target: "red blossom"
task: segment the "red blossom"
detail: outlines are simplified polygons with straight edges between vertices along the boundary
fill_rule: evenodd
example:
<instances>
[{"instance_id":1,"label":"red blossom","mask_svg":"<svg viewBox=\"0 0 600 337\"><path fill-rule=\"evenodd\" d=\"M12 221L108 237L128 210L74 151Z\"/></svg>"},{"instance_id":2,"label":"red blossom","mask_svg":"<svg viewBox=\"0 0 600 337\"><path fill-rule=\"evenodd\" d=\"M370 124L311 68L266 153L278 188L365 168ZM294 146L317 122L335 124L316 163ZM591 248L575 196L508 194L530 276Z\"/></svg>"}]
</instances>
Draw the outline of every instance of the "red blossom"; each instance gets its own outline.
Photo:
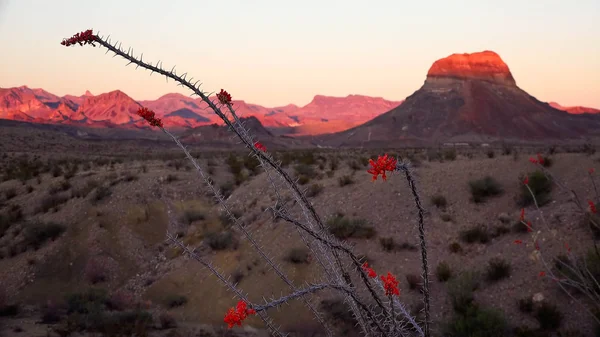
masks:
<instances>
[{"instance_id":1,"label":"red blossom","mask_svg":"<svg viewBox=\"0 0 600 337\"><path fill-rule=\"evenodd\" d=\"M524 221L525 217L525 211L523 207L521 210L520 216L520 220L521 222Z\"/></svg>"},{"instance_id":2,"label":"red blossom","mask_svg":"<svg viewBox=\"0 0 600 337\"><path fill-rule=\"evenodd\" d=\"M529 183L529 177L527 176L526 175L523 181L524 185L528 185Z\"/></svg>"},{"instance_id":3,"label":"red blossom","mask_svg":"<svg viewBox=\"0 0 600 337\"><path fill-rule=\"evenodd\" d=\"M391 172L395 170L397 162L396 158L391 158L386 154L383 156L378 156L377 162L372 159L369 160L371 167L367 172L373 175L372 181L377 180L379 174L381 174L384 181L387 179L386 170Z\"/></svg>"},{"instance_id":4,"label":"red blossom","mask_svg":"<svg viewBox=\"0 0 600 337\"><path fill-rule=\"evenodd\" d=\"M542 277L546 275L547 274L543 271L542 270L539 274L539 277Z\"/></svg>"},{"instance_id":5,"label":"red blossom","mask_svg":"<svg viewBox=\"0 0 600 337\"><path fill-rule=\"evenodd\" d=\"M254 143L255 148L263 152L266 152L266 147L258 141Z\"/></svg>"},{"instance_id":6,"label":"red blossom","mask_svg":"<svg viewBox=\"0 0 600 337\"><path fill-rule=\"evenodd\" d=\"M394 295L398 295L399 297L399 291L398 287L399 281L395 278L396 277L389 272L388 271L387 276L381 276L381 280L383 281L385 290L385 294L388 296Z\"/></svg>"},{"instance_id":7,"label":"red blossom","mask_svg":"<svg viewBox=\"0 0 600 337\"><path fill-rule=\"evenodd\" d=\"M532 225L531 221L527 221L527 228L528 232L532 232Z\"/></svg>"},{"instance_id":8,"label":"red blossom","mask_svg":"<svg viewBox=\"0 0 600 337\"><path fill-rule=\"evenodd\" d=\"M86 44L91 44L89 45L96 46L92 43L98 39L93 33L91 29L90 29L80 33L77 33L71 37L67 39L63 39L63 40L60 45L69 46L73 45L77 43L82 46Z\"/></svg>"},{"instance_id":9,"label":"red blossom","mask_svg":"<svg viewBox=\"0 0 600 337\"><path fill-rule=\"evenodd\" d=\"M530 157L529 160L531 163L536 164L538 163L538 160L532 157Z\"/></svg>"},{"instance_id":10,"label":"red blossom","mask_svg":"<svg viewBox=\"0 0 600 337\"><path fill-rule=\"evenodd\" d=\"M565 247L569 253L570 251L571 253L571 249L568 244L569 243L565 243Z\"/></svg>"},{"instance_id":11,"label":"red blossom","mask_svg":"<svg viewBox=\"0 0 600 337\"><path fill-rule=\"evenodd\" d=\"M536 240L534 244L535 244L535 249L539 251L540 250L540 246L537 240Z\"/></svg>"},{"instance_id":12,"label":"red blossom","mask_svg":"<svg viewBox=\"0 0 600 337\"><path fill-rule=\"evenodd\" d=\"M596 206L593 201L589 200L588 201L590 212L595 214L597 213L597 209Z\"/></svg>"},{"instance_id":13,"label":"red blossom","mask_svg":"<svg viewBox=\"0 0 600 337\"><path fill-rule=\"evenodd\" d=\"M595 169L593 168L589 168L588 172L589 172L590 175L594 173L595 171Z\"/></svg>"},{"instance_id":14,"label":"red blossom","mask_svg":"<svg viewBox=\"0 0 600 337\"><path fill-rule=\"evenodd\" d=\"M518 240L518 239L513 242L516 244L522 244L522 240Z\"/></svg>"},{"instance_id":15,"label":"red blossom","mask_svg":"<svg viewBox=\"0 0 600 337\"><path fill-rule=\"evenodd\" d=\"M163 125L163 124L160 118L155 117L155 113L151 110L150 110L145 107L141 107L137 112L137 114L147 121L151 126L161 127L162 129Z\"/></svg>"},{"instance_id":16,"label":"red blossom","mask_svg":"<svg viewBox=\"0 0 600 337\"><path fill-rule=\"evenodd\" d=\"M542 164L543 166L544 162L544 158L538 153L537 155L539 164Z\"/></svg>"},{"instance_id":17,"label":"red blossom","mask_svg":"<svg viewBox=\"0 0 600 337\"><path fill-rule=\"evenodd\" d=\"M364 262L366 263L363 263L362 268L368 275L371 278L375 278L377 275L375 271L371 268L369 267L368 262Z\"/></svg>"},{"instance_id":18,"label":"red blossom","mask_svg":"<svg viewBox=\"0 0 600 337\"><path fill-rule=\"evenodd\" d=\"M232 99L230 94L226 91L222 89L221 90L217 95L217 97L220 103L225 105L228 104L234 104L230 102Z\"/></svg>"},{"instance_id":19,"label":"red blossom","mask_svg":"<svg viewBox=\"0 0 600 337\"><path fill-rule=\"evenodd\" d=\"M242 322L246 319L248 315L256 314L256 311L253 309L248 309L246 302L240 300L237 304L236 308L230 308L226 314L224 318L224 322L228 324L228 328L231 329L235 325L241 326Z\"/></svg>"}]
</instances>

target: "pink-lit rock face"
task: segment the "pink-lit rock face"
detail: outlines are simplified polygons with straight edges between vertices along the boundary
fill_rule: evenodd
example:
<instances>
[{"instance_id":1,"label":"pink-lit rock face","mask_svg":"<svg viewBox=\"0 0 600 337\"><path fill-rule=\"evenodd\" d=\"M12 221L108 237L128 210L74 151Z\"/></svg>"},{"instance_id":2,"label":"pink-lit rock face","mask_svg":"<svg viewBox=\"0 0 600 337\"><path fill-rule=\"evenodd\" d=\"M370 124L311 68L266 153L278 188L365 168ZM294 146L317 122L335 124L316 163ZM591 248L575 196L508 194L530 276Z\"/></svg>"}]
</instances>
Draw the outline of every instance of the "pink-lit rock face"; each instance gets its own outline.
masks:
<instances>
[{"instance_id":1,"label":"pink-lit rock face","mask_svg":"<svg viewBox=\"0 0 600 337\"><path fill-rule=\"evenodd\" d=\"M499 55L491 51L483 51L474 53L454 54L436 61L429 70L427 76L427 80L434 80L438 78L473 79L482 80L516 87L516 83L508 67L500 57Z\"/></svg>"}]
</instances>

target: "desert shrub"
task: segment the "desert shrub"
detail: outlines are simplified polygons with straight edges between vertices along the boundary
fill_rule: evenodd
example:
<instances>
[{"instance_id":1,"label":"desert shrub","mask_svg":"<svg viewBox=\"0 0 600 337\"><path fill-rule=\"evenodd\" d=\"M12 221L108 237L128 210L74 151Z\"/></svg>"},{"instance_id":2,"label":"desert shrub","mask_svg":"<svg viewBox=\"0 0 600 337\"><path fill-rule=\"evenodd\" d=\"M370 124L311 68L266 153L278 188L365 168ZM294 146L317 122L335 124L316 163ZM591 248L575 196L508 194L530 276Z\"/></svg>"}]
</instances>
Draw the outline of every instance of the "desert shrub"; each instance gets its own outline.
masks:
<instances>
[{"instance_id":1,"label":"desert shrub","mask_svg":"<svg viewBox=\"0 0 600 337\"><path fill-rule=\"evenodd\" d=\"M47 195L42 198L39 205L36 209L37 213L45 213L52 209L57 210L59 206L67 202L71 197L67 194L57 194L55 195Z\"/></svg>"},{"instance_id":2,"label":"desert shrub","mask_svg":"<svg viewBox=\"0 0 600 337\"><path fill-rule=\"evenodd\" d=\"M469 308L472 304L474 299L474 291L479 288L479 275L473 272L463 272L456 277L449 281L447 286L448 292L453 308L456 312L463 313L467 312Z\"/></svg>"},{"instance_id":3,"label":"desert shrub","mask_svg":"<svg viewBox=\"0 0 600 337\"><path fill-rule=\"evenodd\" d=\"M129 182L136 181L140 178L134 173L130 172L125 172L123 176L123 179L125 182Z\"/></svg>"},{"instance_id":4,"label":"desert shrub","mask_svg":"<svg viewBox=\"0 0 600 337\"><path fill-rule=\"evenodd\" d=\"M444 336L451 337L503 337L508 335L509 331L509 326L504 315L500 311L493 309L482 308L478 306L470 306L467 311L461 314L455 314L451 321L445 327L445 332Z\"/></svg>"},{"instance_id":5,"label":"desert shrub","mask_svg":"<svg viewBox=\"0 0 600 337\"><path fill-rule=\"evenodd\" d=\"M423 289L423 282L422 278L418 275L414 274L407 274L406 277L409 287L410 290L415 290L422 291Z\"/></svg>"},{"instance_id":6,"label":"desert shrub","mask_svg":"<svg viewBox=\"0 0 600 337\"><path fill-rule=\"evenodd\" d=\"M48 192L51 195L56 194L60 192L64 192L69 190L72 187L69 181L68 180L64 180L60 182L51 186Z\"/></svg>"},{"instance_id":7,"label":"desert shrub","mask_svg":"<svg viewBox=\"0 0 600 337\"><path fill-rule=\"evenodd\" d=\"M29 193L33 192L34 191L34 187L30 185L27 185L26 188L26 192Z\"/></svg>"},{"instance_id":8,"label":"desert shrub","mask_svg":"<svg viewBox=\"0 0 600 337\"><path fill-rule=\"evenodd\" d=\"M511 154L513 151L513 147L507 144L502 144L502 155L506 156Z\"/></svg>"},{"instance_id":9,"label":"desert shrub","mask_svg":"<svg viewBox=\"0 0 600 337\"><path fill-rule=\"evenodd\" d=\"M60 321L61 317L61 312L59 306L54 303L50 301L49 301L41 307L41 323L46 324L54 324Z\"/></svg>"},{"instance_id":10,"label":"desert shrub","mask_svg":"<svg viewBox=\"0 0 600 337\"><path fill-rule=\"evenodd\" d=\"M308 264L310 261L310 252L307 248L303 247L299 247L301 248L294 248L289 251L287 256L286 259L290 262L296 264L304 264L302 263Z\"/></svg>"},{"instance_id":11,"label":"desert shrub","mask_svg":"<svg viewBox=\"0 0 600 337\"><path fill-rule=\"evenodd\" d=\"M227 182L222 185L220 185L220 189L223 196L225 198L229 197L232 193L235 188L235 185L231 182Z\"/></svg>"},{"instance_id":12,"label":"desert shrub","mask_svg":"<svg viewBox=\"0 0 600 337\"><path fill-rule=\"evenodd\" d=\"M86 280L90 283L94 285L98 283L104 282L108 280L108 270L105 265L102 264L100 260L94 258L90 258L86 264L84 271L84 275Z\"/></svg>"},{"instance_id":13,"label":"desert shrub","mask_svg":"<svg viewBox=\"0 0 600 337\"><path fill-rule=\"evenodd\" d=\"M541 162L543 167L544 167L548 168L552 166L554 162L552 158L547 156L541 156L539 157L543 160Z\"/></svg>"},{"instance_id":14,"label":"desert shrub","mask_svg":"<svg viewBox=\"0 0 600 337\"><path fill-rule=\"evenodd\" d=\"M323 189L323 185L316 183L312 183L306 193L306 196L309 197L314 197L321 193Z\"/></svg>"},{"instance_id":15,"label":"desert shrub","mask_svg":"<svg viewBox=\"0 0 600 337\"><path fill-rule=\"evenodd\" d=\"M505 260L499 257L493 257L489 262L486 270L487 276L488 281L495 282L510 276L511 268L510 264Z\"/></svg>"},{"instance_id":16,"label":"desert shrub","mask_svg":"<svg viewBox=\"0 0 600 337\"><path fill-rule=\"evenodd\" d=\"M444 160L454 161L455 160L457 156L457 152L456 149L446 149L445 151L444 149L443 156Z\"/></svg>"},{"instance_id":17,"label":"desert shrub","mask_svg":"<svg viewBox=\"0 0 600 337\"><path fill-rule=\"evenodd\" d=\"M25 235L23 244L27 247L32 247L37 250L46 242L50 240L54 240L64 233L66 231L66 227L64 225L52 222L45 223L36 221L31 223L27 224L25 231Z\"/></svg>"},{"instance_id":18,"label":"desert shrub","mask_svg":"<svg viewBox=\"0 0 600 337\"><path fill-rule=\"evenodd\" d=\"M381 238L380 239L380 244L383 250L387 252L400 251L404 250L413 251L417 251L418 249L416 246L411 244L407 242L401 243L403 244L396 243L393 237L383 237Z\"/></svg>"},{"instance_id":19,"label":"desert shrub","mask_svg":"<svg viewBox=\"0 0 600 337\"><path fill-rule=\"evenodd\" d=\"M534 316L539 323L541 329L546 330L555 330L559 328L562 322L563 315L557 308L555 305L546 302L542 302L542 303L536 310Z\"/></svg>"},{"instance_id":20,"label":"desert shrub","mask_svg":"<svg viewBox=\"0 0 600 337\"><path fill-rule=\"evenodd\" d=\"M93 199L94 202L99 202L110 196L111 196L112 192L109 187L105 186L101 185L103 186L98 186L95 191L95 193Z\"/></svg>"},{"instance_id":21,"label":"desert shrub","mask_svg":"<svg viewBox=\"0 0 600 337\"><path fill-rule=\"evenodd\" d=\"M85 291L68 294L66 297L67 313L70 314L76 313L83 314L94 312L102 311L108 299L108 294L105 288L90 288Z\"/></svg>"},{"instance_id":22,"label":"desert shrub","mask_svg":"<svg viewBox=\"0 0 600 337\"><path fill-rule=\"evenodd\" d=\"M461 240L467 243L473 243L478 242L484 244L489 242L489 235L486 227L481 225L477 225L469 229L461 231L459 234Z\"/></svg>"},{"instance_id":23,"label":"desert shrub","mask_svg":"<svg viewBox=\"0 0 600 337\"><path fill-rule=\"evenodd\" d=\"M511 229L508 227L503 225L499 225L494 228L494 232L492 234L493 237L497 237L510 233Z\"/></svg>"},{"instance_id":24,"label":"desert shrub","mask_svg":"<svg viewBox=\"0 0 600 337\"><path fill-rule=\"evenodd\" d=\"M458 242L454 242L450 244L449 247L450 252L455 253L460 253L464 250L462 250L462 246Z\"/></svg>"},{"instance_id":25,"label":"desert shrub","mask_svg":"<svg viewBox=\"0 0 600 337\"><path fill-rule=\"evenodd\" d=\"M477 180L473 180L469 182L470 191L472 196L472 201L476 203L484 202L487 198L495 196L500 195L503 191L499 183L493 178L489 176L487 176L482 179Z\"/></svg>"},{"instance_id":26,"label":"desert shrub","mask_svg":"<svg viewBox=\"0 0 600 337\"><path fill-rule=\"evenodd\" d=\"M488 158L493 159L495 157L495 153L494 150L488 150L486 154Z\"/></svg>"},{"instance_id":27,"label":"desert shrub","mask_svg":"<svg viewBox=\"0 0 600 337\"><path fill-rule=\"evenodd\" d=\"M451 214L447 213L442 213L440 216L441 220L445 222L449 222L453 221L453 218Z\"/></svg>"},{"instance_id":28,"label":"desert shrub","mask_svg":"<svg viewBox=\"0 0 600 337\"><path fill-rule=\"evenodd\" d=\"M185 305L188 301L187 297L186 297L182 295L171 295L166 298L165 302L168 308L173 308L179 307Z\"/></svg>"},{"instance_id":29,"label":"desert shrub","mask_svg":"<svg viewBox=\"0 0 600 337\"><path fill-rule=\"evenodd\" d=\"M169 183L174 182L179 180L178 176L173 174L168 174L165 180L166 183Z\"/></svg>"},{"instance_id":30,"label":"desert shrub","mask_svg":"<svg viewBox=\"0 0 600 337\"><path fill-rule=\"evenodd\" d=\"M8 209L0 213L0 237L2 237L10 227L14 224L18 222L23 218L23 214L22 209L19 205L11 205Z\"/></svg>"},{"instance_id":31,"label":"desert shrub","mask_svg":"<svg viewBox=\"0 0 600 337\"><path fill-rule=\"evenodd\" d=\"M542 171L536 170L528 175L529 184L528 185L535 197L539 206L545 205L551 201L551 193L553 185L551 179L545 175ZM534 204L534 200L527 186L522 183L526 177L522 176L519 178L520 192L518 203L521 207L526 207Z\"/></svg>"},{"instance_id":32,"label":"desert shrub","mask_svg":"<svg viewBox=\"0 0 600 337\"><path fill-rule=\"evenodd\" d=\"M333 156L329 162L329 165L330 171L336 171L339 167L339 162L337 158L334 157Z\"/></svg>"},{"instance_id":33,"label":"desert shrub","mask_svg":"<svg viewBox=\"0 0 600 337\"><path fill-rule=\"evenodd\" d=\"M533 300L531 296L523 298L522 298L518 300L518 303L519 311L523 313L529 313L533 312L534 306Z\"/></svg>"},{"instance_id":34,"label":"desert shrub","mask_svg":"<svg viewBox=\"0 0 600 337\"><path fill-rule=\"evenodd\" d=\"M223 227L228 228L235 223L234 222L229 215L225 212L223 212L219 214L219 220L223 226ZM242 211L236 209L231 211L231 213L236 219L240 218L243 214Z\"/></svg>"},{"instance_id":35,"label":"desert shrub","mask_svg":"<svg viewBox=\"0 0 600 337\"><path fill-rule=\"evenodd\" d=\"M196 221L205 220L206 218L206 213L200 210L185 210L183 215L182 218L182 222L183 222L189 225Z\"/></svg>"},{"instance_id":36,"label":"desert shrub","mask_svg":"<svg viewBox=\"0 0 600 337\"><path fill-rule=\"evenodd\" d=\"M348 162L348 166L351 170L356 171L361 170L362 168L361 164L355 160L351 160L349 161Z\"/></svg>"},{"instance_id":37,"label":"desert shrub","mask_svg":"<svg viewBox=\"0 0 600 337\"><path fill-rule=\"evenodd\" d=\"M355 183L351 176L345 175L338 179L339 186L341 187Z\"/></svg>"},{"instance_id":38,"label":"desert shrub","mask_svg":"<svg viewBox=\"0 0 600 337\"><path fill-rule=\"evenodd\" d=\"M254 175L258 173L260 169L260 162L254 155L250 155L245 157L243 163L244 167L250 171Z\"/></svg>"},{"instance_id":39,"label":"desert shrub","mask_svg":"<svg viewBox=\"0 0 600 337\"><path fill-rule=\"evenodd\" d=\"M9 188L4 191L4 195L6 200L9 200L15 197L17 194L16 188L12 187L13 188Z\"/></svg>"},{"instance_id":40,"label":"desert shrub","mask_svg":"<svg viewBox=\"0 0 600 337\"><path fill-rule=\"evenodd\" d=\"M436 276L439 282L445 282L450 279L452 275L452 271L448 263L447 263L443 261L437 265L436 270Z\"/></svg>"},{"instance_id":41,"label":"desert shrub","mask_svg":"<svg viewBox=\"0 0 600 337\"><path fill-rule=\"evenodd\" d=\"M311 151L304 151L306 152L302 152L298 155L297 159L300 164L309 165L313 165L316 163L316 159L313 152Z\"/></svg>"},{"instance_id":42,"label":"desert shrub","mask_svg":"<svg viewBox=\"0 0 600 337\"><path fill-rule=\"evenodd\" d=\"M445 208L447 205L447 201L445 197L441 195L437 194L431 197L431 203L438 208Z\"/></svg>"},{"instance_id":43,"label":"desert shrub","mask_svg":"<svg viewBox=\"0 0 600 337\"><path fill-rule=\"evenodd\" d=\"M222 250L230 249L235 250L238 248L239 244L238 240L233 233L229 231L217 233L209 233L206 237L207 243L210 248L217 251Z\"/></svg>"},{"instance_id":44,"label":"desert shrub","mask_svg":"<svg viewBox=\"0 0 600 337\"><path fill-rule=\"evenodd\" d=\"M118 291L111 294L110 296L106 301L106 305L109 310L119 311L123 311L129 309L133 307L133 298L132 294L122 291Z\"/></svg>"},{"instance_id":45,"label":"desert shrub","mask_svg":"<svg viewBox=\"0 0 600 337\"><path fill-rule=\"evenodd\" d=\"M328 317L330 319L340 325L342 325L348 328L354 328L358 323L355 318L349 306L346 302L341 299L328 299L322 300L320 304L320 308Z\"/></svg>"},{"instance_id":46,"label":"desert shrub","mask_svg":"<svg viewBox=\"0 0 600 337\"><path fill-rule=\"evenodd\" d=\"M177 324L176 320L171 314L167 313L161 313L158 318L159 320L160 327L163 329L167 329L176 328Z\"/></svg>"},{"instance_id":47,"label":"desert shrub","mask_svg":"<svg viewBox=\"0 0 600 337\"><path fill-rule=\"evenodd\" d=\"M367 223L365 219L349 219L338 213L328 220L327 223L329 230L333 235L339 239L356 238L369 238L373 237L376 233L375 228Z\"/></svg>"}]
</instances>

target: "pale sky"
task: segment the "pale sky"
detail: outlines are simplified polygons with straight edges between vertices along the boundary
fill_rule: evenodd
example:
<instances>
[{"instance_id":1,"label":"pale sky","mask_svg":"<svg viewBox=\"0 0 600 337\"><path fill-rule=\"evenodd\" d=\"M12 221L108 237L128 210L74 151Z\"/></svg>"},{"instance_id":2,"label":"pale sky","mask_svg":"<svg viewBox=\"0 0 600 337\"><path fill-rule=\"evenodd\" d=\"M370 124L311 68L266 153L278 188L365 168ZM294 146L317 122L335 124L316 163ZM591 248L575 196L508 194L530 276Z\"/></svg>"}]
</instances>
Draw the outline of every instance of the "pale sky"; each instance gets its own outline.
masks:
<instances>
[{"instance_id":1,"label":"pale sky","mask_svg":"<svg viewBox=\"0 0 600 337\"><path fill-rule=\"evenodd\" d=\"M125 48L132 47L137 55L144 52L144 60L155 62L160 59L167 69L175 65L179 74L185 72L204 83L203 89L209 91L228 90L234 98L271 107L289 104L306 105L314 95L344 96L358 94L402 100L422 85L429 67L437 59L456 53L492 50L498 53L508 65L519 86L542 101L555 101L563 105L580 105L600 108L600 0L511 0L497 1L475 0L403 1L305 0L301 1L271 0L93 0L0 0L0 87L27 86L34 88L40 87L60 96L67 94L81 95L88 89L94 94L120 89L136 100L153 99L170 92L191 93L155 74L126 65L126 60L105 53L104 49L78 46L67 48L60 45L61 39L90 28L121 42Z\"/></svg>"}]
</instances>

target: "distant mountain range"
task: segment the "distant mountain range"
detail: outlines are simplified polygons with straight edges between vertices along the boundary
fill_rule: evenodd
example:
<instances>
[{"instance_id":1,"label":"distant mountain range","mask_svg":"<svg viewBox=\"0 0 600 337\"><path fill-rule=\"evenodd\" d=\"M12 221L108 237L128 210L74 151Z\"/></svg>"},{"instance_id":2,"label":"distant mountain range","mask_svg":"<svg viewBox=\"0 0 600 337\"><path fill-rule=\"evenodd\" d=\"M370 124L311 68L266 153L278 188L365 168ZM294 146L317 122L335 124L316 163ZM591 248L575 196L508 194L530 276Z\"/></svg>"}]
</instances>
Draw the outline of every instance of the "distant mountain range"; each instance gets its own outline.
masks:
<instances>
[{"instance_id":1,"label":"distant mountain range","mask_svg":"<svg viewBox=\"0 0 600 337\"><path fill-rule=\"evenodd\" d=\"M391 101L378 97L351 95L345 97L315 96L310 103L302 107L293 104L271 108L234 99L233 105L239 116L249 120L268 137L289 136L328 146L358 145L397 142L407 144L411 142L474 141L491 141L499 139L526 140L561 139L578 139L597 135L600 129L600 109L579 106L564 107L554 102L542 103L519 88L508 67L497 54L491 51L469 54L454 54L436 61L429 70L424 85L404 101ZM42 89L22 87L0 88L0 119L46 124L130 130L150 128L136 113L142 105L155 111L166 127L182 134L190 141L205 141L213 136L221 140L226 129L220 127L223 123L200 98L192 98L176 93L166 94L155 100L136 101L120 90L94 95L87 90L82 96L67 95L60 97Z\"/></svg>"},{"instance_id":2,"label":"distant mountain range","mask_svg":"<svg viewBox=\"0 0 600 337\"><path fill-rule=\"evenodd\" d=\"M98 95L92 95L88 90L84 95L78 96L68 95L60 97L42 89L32 89L25 86L11 88L0 88L0 118L38 123L55 123L93 127L147 128L146 123L141 121L135 113L141 105L154 110L168 128L186 129L213 124L223 124L222 120L216 116L200 98L192 98L176 93L166 94L155 100L136 101L120 90L116 90ZM357 95L350 95L346 97L334 97L318 95L308 104L301 107L292 104L280 107L269 108L239 100L234 100L233 105L240 117L256 117L262 125L278 134L297 135L311 135L341 131L361 124L399 105L402 101L390 101L382 98Z\"/></svg>"}]
</instances>

